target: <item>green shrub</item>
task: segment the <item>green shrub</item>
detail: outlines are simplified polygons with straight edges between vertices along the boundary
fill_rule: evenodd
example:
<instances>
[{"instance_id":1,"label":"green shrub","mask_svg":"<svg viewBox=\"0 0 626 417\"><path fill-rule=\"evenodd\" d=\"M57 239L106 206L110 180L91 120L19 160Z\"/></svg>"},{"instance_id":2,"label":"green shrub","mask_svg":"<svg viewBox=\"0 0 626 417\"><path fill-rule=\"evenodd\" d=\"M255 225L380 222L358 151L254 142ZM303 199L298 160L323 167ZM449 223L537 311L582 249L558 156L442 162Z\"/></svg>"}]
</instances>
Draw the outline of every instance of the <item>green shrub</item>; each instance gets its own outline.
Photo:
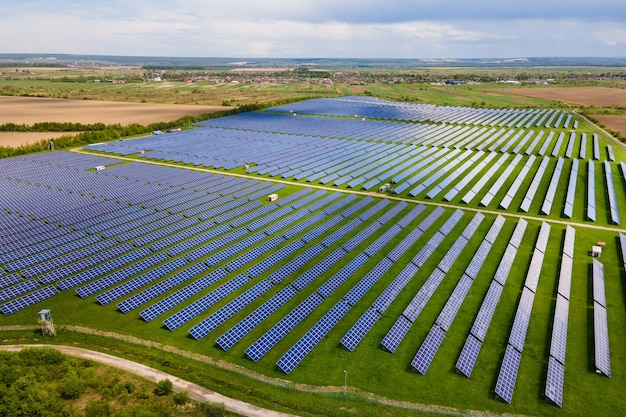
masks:
<instances>
[{"instance_id":1,"label":"green shrub","mask_svg":"<svg viewBox=\"0 0 626 417\"><path fill-rule=\"evenodd\" d=\"M191 400L187 391L182 391L177 393L173 395L173 400L176 405L183 405L189 402Z\"/></svg>"},{"instance_id":2,"label":"green shrub","mask_svg":"<svg viewBox=\"0 0 626 417\"><path fill-rule=\"evenodd\" d=\"M168 379L158 381L157 385L154 390L154 394L158 396L165 396L170 395L173 391L173 386L172 382Z\"/></svg>"}]
</instances>

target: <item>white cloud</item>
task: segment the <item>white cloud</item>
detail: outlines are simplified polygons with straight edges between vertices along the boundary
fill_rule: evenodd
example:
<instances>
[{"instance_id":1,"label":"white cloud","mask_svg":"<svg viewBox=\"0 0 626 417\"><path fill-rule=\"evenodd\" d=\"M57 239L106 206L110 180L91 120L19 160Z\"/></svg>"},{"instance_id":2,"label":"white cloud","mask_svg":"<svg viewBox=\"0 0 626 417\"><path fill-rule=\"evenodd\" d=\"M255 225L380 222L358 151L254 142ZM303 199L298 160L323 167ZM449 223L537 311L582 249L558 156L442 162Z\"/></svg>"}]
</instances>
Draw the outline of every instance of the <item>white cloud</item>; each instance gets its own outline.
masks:
<instances>
[{"instance_id":1,"label":"white cloud","mask_svg":"<svg viewBox=\"0 0 626 417\"><path fill-rule=\"evenodd\" d=\"M565 6L553 0L525 3L509 5L507 18L489 18L505 14L504 2L452 1L444 7L432 0L391 0L383 4L370 0L347 2L320 0L315 2L231 0L227 2L209 2L198 0L158 1L114 0L104 3L87 3L61 0L57 2L25 2L23 9L0 4L0 53L61 53L118 55L272 57L470 58L477 57L548 56L613 56L618 50L615 46L626 44L626 33L621 24L607 19L598 22L599 14L572 18L571 3ZM544 10L543 18L518 18L524 8ZM609 8L610 0L597 0L596 6ZM572 0L584 10L589 9L578 0ZM545 11L560 10L553 17ZM617 20L624 13L616 12Z\"/></svg>"}]
</instances>

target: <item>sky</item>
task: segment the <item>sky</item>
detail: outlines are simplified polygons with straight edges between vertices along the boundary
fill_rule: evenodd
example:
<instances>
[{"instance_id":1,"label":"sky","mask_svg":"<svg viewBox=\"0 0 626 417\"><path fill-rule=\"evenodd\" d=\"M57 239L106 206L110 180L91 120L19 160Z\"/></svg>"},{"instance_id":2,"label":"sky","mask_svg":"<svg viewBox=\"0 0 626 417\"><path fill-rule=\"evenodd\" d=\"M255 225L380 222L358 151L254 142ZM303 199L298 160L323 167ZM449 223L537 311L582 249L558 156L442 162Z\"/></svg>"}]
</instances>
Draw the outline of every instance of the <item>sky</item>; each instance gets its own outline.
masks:
<instances>
[{"instance_id":1,"label":"sky","mask_svg":"<svg viewBox=\"0 0 626 417\"><path fill-rule=\"evenodd\" d=\"M0 53L57 53L103 55L182 57L299 58L505 58L528 57L626 57L626 7L623 0L445 0L265 0L110 0L99 2L76 0L0 0Z\"/></svg>"}]
</instances>

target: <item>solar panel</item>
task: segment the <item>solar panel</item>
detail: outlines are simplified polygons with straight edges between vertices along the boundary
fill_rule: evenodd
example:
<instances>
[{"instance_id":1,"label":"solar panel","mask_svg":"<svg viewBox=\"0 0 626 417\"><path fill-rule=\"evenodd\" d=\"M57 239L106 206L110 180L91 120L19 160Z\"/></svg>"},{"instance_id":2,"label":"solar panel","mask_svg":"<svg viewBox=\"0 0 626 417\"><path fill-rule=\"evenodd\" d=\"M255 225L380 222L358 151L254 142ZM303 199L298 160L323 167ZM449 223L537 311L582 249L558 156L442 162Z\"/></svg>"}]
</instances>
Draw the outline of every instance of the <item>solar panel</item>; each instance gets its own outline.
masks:
<instances>
[{"instance_id":1,"label":"solar panel","mask_svg":"<svg viewBox=\"0 0 626 417\"><path fill-rule=\"evenodd\" d=\"M354 350L379 318L380 314L375 308L368 308L341 340L341 344L350 351Z\"/></svg>"},{"instance_id":2,"label":"solar panel","mask_svg":"<svg viewBox=\"0 0 626 417\"><path fill-rule=\"evenodd\" d=\"M594 301L594 348L596 372L611 378L610 352L608 330L607 312L605 307Z\"/></svg>"},{"instance_id":3,"label":"solar panel","mask_svg":"<svg viewBox=\"0 0 626 417\"><path fill-rule=\"evenodd\" d=\"M596 221L596 208L595 185L595 169L594 164L592 160L588 160L588 166L587 189L587 210L586 217L592 221Z\"/></svg>"},{"instance_id":4,"label":"solar panel","mask_svg":"<svg viewBox=\"0 0 626 417\"><path fill-rule=\"evenodd\" d=\"M559 361L560 363L565 364L568 324L569 301L559 294L557 297L552 330L552 334L550 346L550 355Z\"/></svg>"},{"instance_id":5,"label":"solar panel","mask_svg":"<svg viewBox=\"0 0 626 417\"><path fill-rule=\"evenodd\" d=\"M501 365L495 389L495 393L497 398L501 399L510 404L512 400L518 371L521 360L521 353L519 352L510 345L508 345L506 349L505 355Z\"/></svg>"},{"instance_id":6,"label":"solar panel","mask_svg":"<svg viewBox=\"0 0 626 417\"><path fill-rule=\"evenodd\" d=\"M621 250L622 262L624 267L626 268L626 234L620 233L619 234L619 238Z\"/></svg>"},{"instance_id":7,"label":"solar panel","mask_svg":"<svg viewBox=\"0 0 626 417\"><path fill-rule=\"evenodd\" d=\"M435 323L445 331L448 331L470 288L473 282L471 278L468 275L464 274L454 289L436 320Z\"/></svg>"},{"instance_id":8,"label":"solar panel","mask_svg":"<svg viewBox=\"0 0 626 417\"><path fill-rule=\"evenodd\" d=\"M610 218L611 223L619 225L621 222L619 213L617 195L616 197L611 167L611 165L607 160L603 163L605 174L605 178L608 197L609 198Z\"/></svg>"},{"instance_id":9,"label":"solar panel","mask_svg":"<svg viewBox=\"0 0 626 417\"><path fill-rule=\"evenodd\" d=\"M546 156L543 159L532 180L522 203L520 206L520 210L524 212L528 212L533 201L537 191L540 183L546 171L550 158Z\"/></svg>"},{"instance_id":10,"label":"solar panel","mask_svg":"<svg viewBox=\"0 0 626 417\"><path fill-rule=\"evenodd\" d=\"M213 305L221 300L247 283L249 278L243 274L233 278L177 312L163 321L166 328L171 331L175 330L209 308Z\"/></svg>"},{"instance_id":11,"label":"solar panel","mask_svg":"<svg viewBox=\"0 0 626 417\"><path fill-rule=\"evenodd\" d=\"M478 248L474 254L470 262L465 271L465 274L472 279L476 278L489 253L491 249L492 245L489 241L483 240Z\"/></svg>"},{"instance_id":12,"label":"solar panel","mask_svg":"<svg viewBox=\"0 0 626 417\"><path fill-rule=\"evenodd\" d=\"M219 337L216 339L216 343L224 350L228 350L237 343L259 324L284 305L297 294L297 290L291 286L287 286L280 291Z\"/></svg>"},{"instance_id":13,"label":"solar panel","mask_svg":"<svg viewBox=\"0 0 626 417\"><path fill-rule=\"evenodd\" d=\"M524 344L534 300L534 293L527 288L524 288L522 292L516 312L509 339L509 345L510 345L520 352L522 352Z\"/></svg>"},{"instance_id":14,"label":"solar panel","mask_svg":"<svg viewBox=\"0 0 626 417\"><path fill-rule=\"evenodd\" d=\"M333 307L290 349L277 361L277 365L281 370L287 374L291 373L293 370L304 358L343 317L351 307L342 300Z\"/></svg>"},{"instance_id":15,"label":"solar panel","mask_svg":"<svg viewBox=\"0 0 626 417\"><path fill-rule=\"evenodd\" d=\"M412 324L412 322L404 316L402 314L397 320L392 327L388 332L381 342L382 346L389 351L393 353L397 348L402 340L408 332Z\"/></svg>"},{"instance_id":16,"label":"solar panel","mask_svg":"<svg viewBox=\"0 0 626 417\"><path fill-rule=\"evenodd\" d=\"M426 373L435 355L445 336L446 332L437 325L433 325L430 331L411 362L411 366L418 372L423 375Z\"/></svg>"},{"instance_id":17,"label":"solar panel","mask_svg":"<svg viewBox=\"0 0 626 417\"><path fill-rule=\"evenodd\" d=\"M320 304L322 303L323 299L318 293L313 293L308 297L269 330L246 349L245 353L251 359L256 362L262 357L286 335L292 330Z\"/></svg>"},{"instance_id":18,"label":"solar panel","mask_svg":"<svg viewBox=\"0 0 626 417\"><path fill-rule=\"evenodd\" d=\"M508 209L513 199L516 195L524 181L525 178L533 164L536 158L534 155L531 155L526 162L507 191L506 195L504 196L499 205L501 208Z\"/></svg>"},{"instance_id":19,"label":"solar panel","mask_svg":"<svg viewBox=\"0 0 626 417\"><path fill-rule=\"evenodd\" d=\"M379 296L373 303L374 308L381 313L385 311L410 280L418 272L418 267L412 263L408 263L383 292Z\"/></svg>"},{"instance_id":20,"label":"solar panel","mask_svg":"<svg viewBox=\"0 0 626 417\"><path fill-rule=\"evenodd\" d=\"M604 278L604 269L602 263L594 259L592 264L593 282L593 300L606 308L606 300Z\"/></svg>"},{"instance_id":21,"label":"solar panel","mask_svg":"<svg viewBox=\"0 0 626 417\"><path fill-rule=\"evenodd\" d=\"M231 317L256 300L260 296L272 288L272 283L268 280L262 280L239 296L212 314L189 330L190 335L197 341L203 338Z\"/></svg>"},{"instance_id":22,"label":"solar panel","mask_svg":"<svg viewBox=\"0 0 626 417\"><path fill-rule=\"evenodd\" d=\"M482 346L482 342L470 334L467 339L460 354L455 366L458 372L469 378L471 375L477 359L479 353Z\"/></svg>"},{"instance_id":23,"label":"solar panel","mask_svg":"<svg viewBox=\"0 0 626 417\"><path fill-rule=\"evenodd\" d=\"M573 265L573 259L568 256L563 256L561 260L561 264L560 268L558 288L558 294L568 299L570 298L570 289L572 273Z\"/></svg>"},{"instance_id":24,"label":"solar panel","mask_svg":"<svg viewBox=\"0 0 626 417\"><path fill-rule=\"evenodd\" d=\"M563 402L564 380L565 369L564 365L560 363L552 357L549 357L545 391L546 398L556 405L562 408Z\"/></svg>"},{"instance_id":25,"label":"solar panel","mask_svg":"<svg viewBox=\"0 0 626 417\"><path fill-rule=\"evenodd\" d=\"M498 304L503 288L503 287L499 282L494 280L491 283L470 331L470 334L480 341L483 342Z\"/></svg>"},{"instance_id":26,"label":"solar panel","mask_svg":"<svg viewBox=\"0 0 626 417\"><path fill-rule=\"evenodd\" d=\"M0 310L5 316L21 310L58 294L58 290L54 286L50 285L49 286L43 287L34 291L11 300L4 304L0 305Z\"/></svg>"}]
</instances>

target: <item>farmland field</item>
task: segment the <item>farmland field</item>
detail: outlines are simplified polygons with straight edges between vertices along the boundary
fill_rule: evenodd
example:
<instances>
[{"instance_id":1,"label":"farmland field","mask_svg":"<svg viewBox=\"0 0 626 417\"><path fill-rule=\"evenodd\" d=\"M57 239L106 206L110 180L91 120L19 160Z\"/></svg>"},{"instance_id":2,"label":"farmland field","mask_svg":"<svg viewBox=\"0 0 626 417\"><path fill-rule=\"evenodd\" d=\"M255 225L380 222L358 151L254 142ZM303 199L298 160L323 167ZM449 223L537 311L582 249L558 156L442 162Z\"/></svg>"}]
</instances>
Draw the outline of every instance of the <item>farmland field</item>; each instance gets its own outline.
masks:
<instances>
[{"instance_id":1,"label":"farmland field","mask_svg":"<svg viewBox=\"0 0 626 417\"><path fill-rule=\"evenodd\" d=\"M595 87L552 87L530 88L517 88L498 89L494 89L494 91L510 94L520 95L560 101L566 103L585 106L597 106L604 107L614 105L626 106L626 90L617 88Z\"/></svg>"},{"instance_id":2,"label":"farmland field","mask_svg":"<svg viewBox=\"0 0 626 417\"><path fill-rule=\"evenodd\" d=\"M558 109L479 109L396 103L361 97L307 101L200 123L200 128L169 135L86 146L83 154L53 152L0 160L3 171L1 271L4 324L31 324L39 308L51 308L57 322L136 336L204 355L265 376L276 385L288 383L341 387L348 377L354 401L335 413L349 415L368 401L363 392L400 402L434 404L457 409L533 415L610 415L624 407L626 352L624 333L626 317L620 219L626 215L625 151L575 114ZM565 371L562 409L546 401L546 372L555 359ZM597 358L595 311L607 314L611 379L601 374L607 370ZM513 350L522 358L511 398L501 387L505 352ZM562 322L556 311L565 298L567 360L554 353L553 324ZM467 341L482 346L472 376L462 376L458 359ZM473 325L491 287L500 292L492 319L478 331ZM604 288L597 287L588 250L603 241ZM322 404L311 404L299 410L304 414L329 414ZM43 301L25 307L38 287ZM290 384L277 401L284 406L293 389ZM560 272L566 258L572 259L570 274ZM266 201L269 193L278 193L277 202ZM382 412L391 416L398 410L385 408Z\"/></svg>"}]
</instances>

